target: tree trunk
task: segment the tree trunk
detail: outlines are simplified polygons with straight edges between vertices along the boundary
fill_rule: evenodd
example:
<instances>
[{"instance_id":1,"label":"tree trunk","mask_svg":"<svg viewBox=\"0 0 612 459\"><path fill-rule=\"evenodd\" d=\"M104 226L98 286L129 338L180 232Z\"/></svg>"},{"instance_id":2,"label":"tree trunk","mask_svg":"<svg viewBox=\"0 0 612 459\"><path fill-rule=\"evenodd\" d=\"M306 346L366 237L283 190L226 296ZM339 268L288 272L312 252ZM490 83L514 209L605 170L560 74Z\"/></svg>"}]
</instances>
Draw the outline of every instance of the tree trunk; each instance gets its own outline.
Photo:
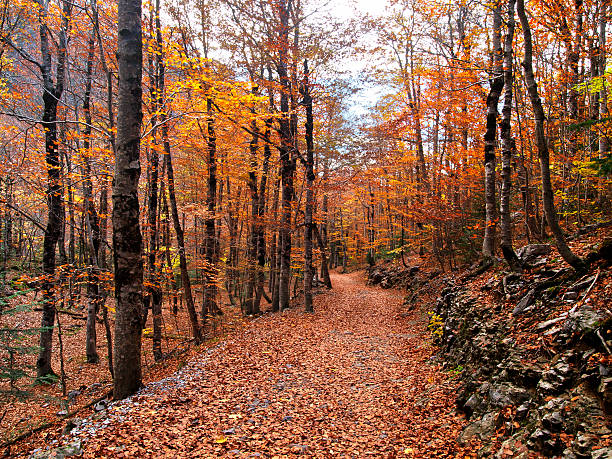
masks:
<instances>
[{"instance_id":1,"label":"tree trunk","mask_svg":"<svg viewBox=\"0 0 612 459\"><path fill-rule=\"evenodd\" d=\"M544 127L545 116L535 80L533 71L532 58L533 53L531 31L524 7L524 0L517 0L517 12L522 26L525 45L523 66L525 70L525 79L535 118L535 134L542 179L542 200L546 219L556 241L557 249L566 262L577 270L582 270L585 266L584 261L573 253L567 244L562 230L558 222L555 206L550 174L549 153Z\"/></svg>"},{"instance_id":2,"label":"tree trunk","mask_svg":"<svg viewBox=\"0 0 612 459\"><path fill-rule=\"evenodd\" d=\"M66 36L71 14L71 3L67 1L63 3L63 17L58 46L56 83L53 83L52 70L52 58L49 46L49 30L46 22L48 4L41 1L39 5L39 20L40 46L42 63L40 67L43 81L43 100L44 108L42 120L42 124L45 134L45 148L48 182L47 197L48 219L43 242L43 267L44 279L42 287L43 291L43 309L41 321L40 349L37 361L37 376L40 378L53 373L51 365L52 345L52 336L55 319L54 277L56 264L55 255L57 243L59 239L64 212L63 201L63 192L60 174L60 162L57 141L57 106L63 92L64 87L67 38Z\"/></svg>"},{"instance_id":3,"label":"tree trunk","mask_svg":"<svg viewBox=\"0 0 612 459\"><path fill-rule=\"evenodd\" d=\"M99 263L100 233L99 216L96 210L93 195L92 174L90 160L91 132L92 119L90 103L91 99L93 64L95 49L95 30L92 30L88 44L88 51L86 71L85 93L83 107L85 118L85 127L83 131L83 144L85 153L83 157L83 191L85 211L86 232L88 241L88 276L87 289L88 303L86 333L86 357L88 363L99 363L99 358L97 351L96 319L100 303L100 297L98 277L99 271Z\"/></svg>"},{"instance_id":4,"label":"tree trunk","mask_svg":"<svg viewBox=\"0 0 612 459\"><path fill-rule=\"evenodd\" d=\"M314 273L313 269L312 252L313 216L313 210L314 192L313 188L315 179L314 170L313 122L313 103L310 91L308 62L304 61L304 80L302 92L303 100L303 104L306 109L305 137L307 149L306 154L306 193L305 216L304 257L304 303L305 311L310 313L314 312L312 302L312 284Z\"/></svg>"},{"instance_id":5,"label":"tree trunk","mask_svg":"<svg viewBox=\"0 0 612 459\"><path fill-rule=\"evenodd\" d=\"M259 132L256 120L257 119L253 118L250 125L251 133L251 139L249 144L250 156L250 163L248 175L248 184L251 202L249 237L247 244L247 283L246 296L244 306L244 314L249 315L254 314L254 302L257 279L257 269L256 265L258 236L259 201L257 177L257 159L259 136ZM252 108L252 115L255 116L255 112ZM251 83L252 87L255 88L255 83ZM253 94L255 95L255 89L253 89Z\"/></svg>"},{"instance_id":6,"label":"tree trunk","mask_svg":"<svg viewBox=\"0 0 612 459\"><path fill-rule=\"evenodd\" d=\"M280 151L282 189L281 207L282 207L280 238L281 249L280 254L279 299L279 307L281 311L289 308L290 296L291 252L291 217L293 194L293 176L295 168L294 158L292 158L293 142L289 117L289 96L291 89L287 69L289 43L288 38L289 27L288 23L289 17L288 5L286 0L281 0L279 5L281 28L280 32L279 57L277 68L281 86L280 97L280 106L281 114L279 119Z\"/></svg>"},{"instance_id":7,"label":"tree trunk","mask_svg":"<svg viewBox=\"0 0 612 459\"><path fill-rule=\"evenodd\" d=\"M496 183L495 168L496 160L495 156L497 121L498 112L497 108L501 92L504 86L504 78L501 42L501 10L500 1L496 0L493 11L492 66L492 75L490 79L490 90L487 99L487 110L484 156L485 180L485 230L482 251L485 262L494 257L495 249L496 227L497 223L495 190Z\"/></svg>"},{"instance_id":8,"label":"tree trunk","mask_svg":"<svg viewBox=\"0 0 612 459\"><path fill-rule=\"evenodd\" d=\"M603 83L599 95L599 119L603 120L608 117L607 90L606 78L604 77L606 68L606 30L608 6L606 0L600 2L599 25L599 49L600 55L598 60L600 68L599 69L599 74L602 78ZM599 159L602 159L609 153L610 149L609 141L606 132L602 129L599 139L598 146Z\"/></svg>"},{"instance_id":9,"label":"tree trunk","mask_svg":"<svg viewBox=\"0 0 612 459\"><path fill-rule=\"evenodd\" d=\"M263 137L265 141L264 148L264 157L262 167L262 173L259 186L258 219L258 229L257 252L258 269L257 290L254 301L254 313L258 314L260 311L261 296L265 294L264 290L265 278L264 270L266 261L265 224L264 220L266 203L266 194L270 161L272 152L270 144L270 139L272 119L267 119L265 125Z\"/></svg>"},{"instance_id":10,"label":"tree trunk","mask_svg":"<svg viewBox=\"0 0 612 459\"><path fill-rule=\"evenodd\" d=\"M116 308L114 362L114 399L122 399L136 392L141 384L141 325L143 301L143 278L142 237L139 220L138 184L141 171L140 164L140 131L142 119L142 59L141 4L140 0L118 0L118 26L119 34L117 58L119 79L117 129L117 147L113 188L113 241L115 272L115 290Z\"/></svg>"},{"instance_id":11,"label":"tree trunk","mask_svg":"<svg viewBox=\"0 0 612 459\"><path fill-rule=\"evenodd\" d=\"M512 234L510 210L511 178L511 165L512 155L516 149L514 140L511 134L511 123L514 75L513 68L513 50L512 45L514 36L515 22L514 18L515 0L507 0L507 32L504 45L504 84L505 88L504 103L500 125L500 134L502 141L502 185L500 201L501 250L506 260L513 271L521 271L520 264L512 245Z\"/></svg>"},{"instance_id":12,"label":"tree trunk","mask_svg":"<svg viewBox=\"0 0 612 459\"><path fill-rule=\"evenodd\" d=\"M156 267L156 261L158 249L159 233L157 222L158 212L158 197L159 157L157 150L156 135L158 130L154 129L152 143L153 147L150 156L150 186L148 207L149 241L148 274L150 284L149 291L149 298L153 319L153 332L152 347L155 361L162 361L163 355L161 346L162 338L162 304L163 298L161 282L161 274ZM154 111L162 110L164 93L160 87L162 78L164 78L163 47L163 41L161 29L160 10L160 1L157 0L155 4L156 61L156 74L150 79L156 83L152 87L151 98L154 102ZM151 122L154 126L157 122L157 116L153 115ZM150 67L153 74L153 66L151 61Z\"/></svg>"},{"instance_id":13,"label":"tree trunk","mask_svg":"<svg viewBox=\"0 0 612 459\"><path fill-rule=\"evenodd\" d=\"M166 170L168 181L168 192L174 228L176 233L181 277L186 305L191 325L194 340L199 344L202 340L202 335L195 307L187 265L184 240L184 232L180 221L176 199L173 168L169 142L167 138L167 132L163 133L165 154ZM163 126L167 125L164 122ZM164 126L161 130L164 131Z\"/></svg>"},{"instance_id":14,"label":"tree trunk","mask_svg":"<svg viewBox=\"0 0 612 459\"><path fill-rule=\"evenodd\" d=\"M216 145L215 122L213 115L213 108L212 99L207 98L207 110L208 114L207 125L208 173L208 185L206 201L207 207L207 216L205 220L206 240L206 264L204 274L204 320L206 320L206 315L216 314L220 312L216 302L217 292L217 273L215 256L216 252L215 225L217 180Z\"/></svg>"}]
</instances>

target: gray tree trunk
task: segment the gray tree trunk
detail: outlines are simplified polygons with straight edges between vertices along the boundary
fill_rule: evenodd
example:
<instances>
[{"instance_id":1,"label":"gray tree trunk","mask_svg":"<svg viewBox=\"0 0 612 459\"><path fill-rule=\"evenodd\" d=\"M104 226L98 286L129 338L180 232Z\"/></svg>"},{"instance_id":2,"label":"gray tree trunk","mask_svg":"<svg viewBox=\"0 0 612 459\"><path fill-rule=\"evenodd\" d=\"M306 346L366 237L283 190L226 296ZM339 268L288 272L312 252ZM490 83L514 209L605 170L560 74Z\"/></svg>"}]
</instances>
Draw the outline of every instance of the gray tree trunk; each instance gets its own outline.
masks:
<instances>
[{"instance_id":1,"label":"gray tree trunk","mask_svg":"<svg viewBox=\"0 0 612 459\"><path fill-rule=\"evenodd\" d=\"M500 203L501 251L513 271L521 271L520 264L512 245L512 227L510 213L511 181L511 164L512 156L516 148L511 132L511 123L514 75L513 68L513 42L515 26L515 0L507 0L507 32L504 44L504 84L505 88L504 101L500 123L500 134L502 142L502 181Z\"/></svg>"},{"instance_id":2,"label":"gray tree trunk","mask_svg":"<svg viewBox=\"0 0 612 459\"><path fill-rule=\"evenodd\" d=\"M305 216L304 260L304 306L306 312L313 312L312 297L312 283L314 274L313 265L313 256L312 252L313 246L312 240L313 232L314 182L315 178L314 171L313 119L313 103L309 83L309 71L307 61L304 61L304 85L302 90L303 104L306 109L305 137L307 149L306 162L306 193Z\"/></svg>"},{"instance_id":3,"label":"gray tree trunk","mask_svg":"<svg viewBox=\"0 0 612 459\"><path fill-rule=\"evenodd\" d=\"M116 313L114 355L114 399L122 399L136 392L141 384L141 340L143 297L143 280L142 235L140 230L139 213L138 184L141 171L140 162L140 131L142 120L142 57L141 4L140 0L118 0L118 49L117 53L119 82L118 92L117 145L112 197L113 245L114 252Z\"/></svg>"},{"instance_id":4,"label":"gray tree trunk","mask_svg":"<svg viewBox=\"0 0 612 459\"><path fill-rule=\"evenodd\" d=\"M485 182L485 230L482 251L485 260L489 260L495 255L497 210L495 194L496 180L496 159L495 155L497 120L498 113L497 108L499 100L504 84L503 59L501 44L501 1L496 0L493 10L492 67L492 75L490 79L490 90L487 99L487 111L484 154Z\"/></svg>"}]
</instances>

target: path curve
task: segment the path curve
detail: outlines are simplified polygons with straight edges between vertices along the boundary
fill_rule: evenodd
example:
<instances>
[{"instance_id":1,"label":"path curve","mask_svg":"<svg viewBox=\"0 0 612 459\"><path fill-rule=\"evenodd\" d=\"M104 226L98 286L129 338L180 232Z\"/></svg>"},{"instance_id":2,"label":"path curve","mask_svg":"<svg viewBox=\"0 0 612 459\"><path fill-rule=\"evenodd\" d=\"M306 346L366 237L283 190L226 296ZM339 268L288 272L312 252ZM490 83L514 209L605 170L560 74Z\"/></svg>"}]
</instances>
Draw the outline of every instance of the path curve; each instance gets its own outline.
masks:
<instances>
[{"instance_id":1,"label":"path curve","mask_svg":"<svg viewBox=\"0 0 612 459\"><path fill-rule=\"evenodd\" d=\"M112 405L102 428L83 427L80 432L89 436L84 445L86 457L292 457L299 454L312 457L454 457L461 420L451 411L454 383L431 359L432 354L422 317L399 314L403 296L397 291L364 286L362 272L349 275L332 275L334 290L315 296L315 314L309 315L296 310L266 315L252 322L236 336L196 358L174 376L150 385L131 399Z\"/></svg>"}]
</instances>

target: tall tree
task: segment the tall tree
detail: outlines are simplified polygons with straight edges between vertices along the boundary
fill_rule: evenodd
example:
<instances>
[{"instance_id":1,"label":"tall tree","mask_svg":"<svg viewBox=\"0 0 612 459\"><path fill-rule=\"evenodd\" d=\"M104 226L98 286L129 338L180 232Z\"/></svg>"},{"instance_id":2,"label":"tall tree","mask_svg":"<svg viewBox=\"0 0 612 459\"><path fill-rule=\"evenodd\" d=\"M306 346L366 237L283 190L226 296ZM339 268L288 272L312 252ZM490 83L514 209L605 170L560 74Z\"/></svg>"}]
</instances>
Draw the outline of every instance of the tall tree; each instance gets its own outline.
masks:
<instances>
[{"instance_id":1,"label":"tall tree","mask_svg":"<svg viewBox=\"0 0 612 459\"><path fill-rule=\"evenodd\" d=\"M61 181L61 169L58 145L57 113L58 105L64 91L67 45L67 37L72 9L72 3L68 1L62 2L62 17L57 46L55 78L54 82L52 63L53 59L51 47L51 33L48 25L50 0L39 0L38 9L41 61L38 65L41 71L43 88L43 111L42 124L45 134L45 156L48 180L47 198L48 218L44 236L43 249L43 272L45 276L43 284L44 297L41 324L40 349L37 365L37 376L41 377L53 373L51 365L53 327L55 323L54 277L56 266L55 252L62 228L64 216L63 197L63 189Z\"/></svg>"},{"instance_id":2,"label":"tall tree","mask_svg":"<svg viewBox=\"0 0 612 459\"><path fill-rule=\"evenodd\" d=\"M313 232L314 182L315 178L314 171L313 117L313 104L309 79L308 61L304 61L304 78L302 90L303 102L302 102L306 109L305 139L306 141L306 193L305 216L304 257L304 304L306 312L313 312L312 295L312 283L314 274L313 265Z\"/></svg>"},{"instance_id":3,"label":"tall tree","mask_svg":"<svg viewBox=\"0 0 612 459\"><path fill-rule=\"evenodd\" d=\"M524 55L523 64L527 89L533 110L535 121L535 140L539 158L542 183L542 200L546 219L556 241L557 249L566 262L579 271L584 268L584 262L581 258L574 254L567 244L564 234L559 224L554 202L554 198L551 180L549 150L544 125L546 119L533 70L533 50L531 28L525 11L524 0L517 0L517 11L523 31L524 45Z\"/></svg>"},{"instance_id":4,"label":"tall tree","mask_svg":"<svg viewBox=\"0 0 612 459\"><path fill-rule=\"evenodd\" d=\"M497 220L495 191L496 185L496 175L495 171L496 163L495 153L498 110L498 103L504 84L503 57L501 43L501 0L496 0L493 9L493 21L492 40L490 88L487 100L487 111L484 154L485 182L485 232L482 251L485 260L489 260L494 256Z\"/></svg>"},{"instance_id":5,"label":"tall tree","mask_svg":"<svg viewBox=\"0 0 612 459\"><path fill-rule=\"evenodd\" d=\"M118 48L117 52L119 83L118 89L117 144L112 200L113 240L114 255L116 312L114 358L114 399L122 399L136 392L141 384L141 340L143 300L143 279L142 236L140 228L139 215L138 184L141 171L140 162L140 132L142 120L142 49L141 0L118 0Z\"/></svg>"},{"instance_id":6,"label":"tall tree","mask_svg":"<svg viewBox=\"0 0 612 459\"><path fill-rule=\"evenodd\" d=\"M511 164L512 156L516 148L511 132L511 123L513 96L514 75L513 68L513 44L515 25L515 0L507 0L507 31L504 43L504 84L505 88L504 101L500 123L500 135L502 142L502 181L500 201L500 224L501 240L500 247L506 260L514 271L520 270L519 261L512 246L512 232L510 210L511 184Z\"/></svg>"}]
</instances>

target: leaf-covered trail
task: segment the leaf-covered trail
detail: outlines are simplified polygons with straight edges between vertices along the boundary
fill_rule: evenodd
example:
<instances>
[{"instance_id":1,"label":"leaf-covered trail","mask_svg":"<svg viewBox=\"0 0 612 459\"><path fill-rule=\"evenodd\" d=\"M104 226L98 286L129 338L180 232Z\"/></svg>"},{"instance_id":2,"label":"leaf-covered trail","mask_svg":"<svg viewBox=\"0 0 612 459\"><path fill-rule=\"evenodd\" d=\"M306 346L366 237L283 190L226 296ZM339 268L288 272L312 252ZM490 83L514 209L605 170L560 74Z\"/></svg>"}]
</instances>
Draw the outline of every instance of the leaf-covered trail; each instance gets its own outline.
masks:
<instances>
[{"instance_id":1,"label":"leaf-covered trail","mask_svg":"<svg viewBox=\"0 0 612 459\"><path fill-rule=\"evenodd\" d=\"M296 310L265 316L250 323L244 331L194 360L173 377L152 385L131 400L111 406L105 428L96 430L85 444L85 456L168 457L284 457L302 453L310 457L412 457L454 457L461 420L452 410L453 382L430 358L433 351L427 339L422 317L399 314L403 296L399 292L364 286L361 274L333 275L334 290L315 296L315 314L308 315Z\"/></svg>"}]
</instances>

